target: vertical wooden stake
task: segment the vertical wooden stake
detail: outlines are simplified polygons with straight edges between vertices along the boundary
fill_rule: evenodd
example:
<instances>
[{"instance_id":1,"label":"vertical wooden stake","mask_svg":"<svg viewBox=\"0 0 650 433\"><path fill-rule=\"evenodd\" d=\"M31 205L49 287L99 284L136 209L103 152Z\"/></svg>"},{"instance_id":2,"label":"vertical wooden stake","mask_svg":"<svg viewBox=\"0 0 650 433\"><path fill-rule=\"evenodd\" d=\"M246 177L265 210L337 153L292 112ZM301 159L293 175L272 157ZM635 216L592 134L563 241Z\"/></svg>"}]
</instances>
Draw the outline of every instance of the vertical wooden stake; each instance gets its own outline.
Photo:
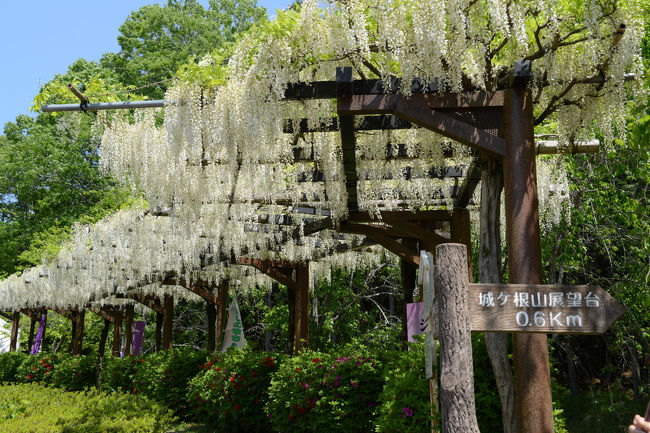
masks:
<instances>
[{"instance_id":1,"label":"vertical wooden stake","mask_svg":"<svg viewBox=\"0 0 650 433\"><path fill-rule=\"evenodd\" d=\"M437 264L435 268L435 282L437 289L440 348L440 387L442 426L442 433L452 432L479 433L475 409L471 337L471 323L469 313L467 265L467 257L466 246L461 244L442 244L436 247L437 257Z\"/></svg>"},{"instance_id":2,"label":"vertical wooden stake","mask_svg":"<svg viewBox=\"0 0 650 433\"><path fill-rule=\"evenodd\" d=\"M10 338L10 347L9 352L15 352L17 347L18 337L18 333L20 321L20 312L17 311L12 314L12 326Z\"/></svg>"},{"instance_id":3,"label":"vertical wooden stake","mask_svg":"<svg viewBox=\"0 0 650 433\"><path fill-rule=\"evenodd\" d=\"M402 323L401 330L402 350L407 350L408 330L407 321L406 304L414 302L413 296L416 279L416 268L409 263L402 259L400 259L402 288L404 296L404 300L401 312L401 319Z\"/></svg>"},{"instance_id":4,"label":"vertical wooden stake","mask_svg":"<svg viewBox=\"0 0 650 433\"><path fill-rule=\"evenodd\" d=\"M287 353L290 355L294 353L296 334L296 314L297 296L297 292L295 288L287 285L288 301L288 318Z\"/></svg>"},{"instance_id":5,"label":"vertical wooden stake","mask_svg":"<svg viewBox=\"0 0 650 433\"><path fill-rule=\"evenodd\" d=\"M27 347L25 351L25 352L29 354L33 345L34 341L35 326L37 322L37 321L34 317L30 317L30 327L28 341ZM34 314L36 313L31 313Z\"/></svg>"},{"instance_id":6,"label":"vertical wooden stake","mask_svg":"<svg viewBox=\"0 0 650 433\"><path fill-rule=\"evenodd\" d=\"M115 311L114 316L115 319L113 323L114 327L113 332L112 355L119 358L121 351L122 337L122 333L123 313L120 311Z\"/></svg>"},{"instance_id":7,"label":"vertical wooden stake","mask_svg":"<svg viewBox=\"0 0 650 433\"><path fill-rule=\"evenodd\" d=\"M526 87L509 89L505 90L504 111L504 133L507 154L503 161L507 244L509 267L509 282L521 284L542 284L541 251L533 122L533 104L531 92ZM515 379L519 431L529 433L552 433L554 429L547 338L545 334L518 333L513 336Z\"/></svg>"},{"instance_id":8,"label":"vertical wooden stake","mask_svg":"<svg viewBox=\"0 0 650 433\"><path fill-rule=\"evenodd\" d=\"M472 254L471 231L469 210L457 208L452 211L452 217L450 226L452 242L465 245L467 249L467 258L469 278L471 282L473 278L472 271Z\"/></svg>"},{"instance_id":9,"label":"vertical wooden stake","mask_svg":"<svg viewBox=\"0 0 650 433\"><path fill-rule=\"evenodd\" d=\"M129 356L132 350L133 334L134 308L134 304L127 304L125 311L125 335L124 356Z\"/></svg>"},{"instance_id":10,"label":"vertical wooden stake","mask_svg":"<svg viewBox=\"0 0 650 433\"><path fill-rule=\"evenodd\" d=\"M296 310L295 343L294 347L296 356L302 350L308 347L309 339L309 262L303 264L297 262L296 269L296 283L297 287L296 292Z\"/></svg>"},{"instance_id":11,"label":"vertical wooden stake","mask_svg":"<svg viewBox=\"0 0 650 433\"><path fill-rule=\"evenodd\" d=\"M174 315L174 300L173 295L165 294L164 299L164 314L163 325L162 348L163 350L172 348L173 321Z\"/></svg>"}]
</instances>

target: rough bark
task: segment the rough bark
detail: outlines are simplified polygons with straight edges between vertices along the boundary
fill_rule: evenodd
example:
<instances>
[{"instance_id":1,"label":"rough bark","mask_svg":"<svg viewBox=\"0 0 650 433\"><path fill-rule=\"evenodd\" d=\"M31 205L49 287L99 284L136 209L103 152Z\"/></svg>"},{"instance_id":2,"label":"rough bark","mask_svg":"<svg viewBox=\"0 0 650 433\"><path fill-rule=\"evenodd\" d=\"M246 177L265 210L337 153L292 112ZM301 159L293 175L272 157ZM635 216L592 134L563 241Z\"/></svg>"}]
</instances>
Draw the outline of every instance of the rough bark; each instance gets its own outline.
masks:
<instances>
[{"instance_id":1,"label":"rough bark","mask_svg":"<svg viewBox=\"0 0 650 433\"><path fill-rule=\"evenodd\" d=\"M20 320L20 312L17 311L12 314L12 326L10 338L10 352L16 351L18 338L18 332Z\"/></svg>"},{"instance_id":2,"label":"rough bark","mask_svg":"<svg viewBox=\"0 0 650 433\"><path fill-rule=\"evenodd\" d=\"M113 331L112 354L113 356L118 357L120 356L122 340L122 329L123 315L121 311L116 311L114 315L115 319L113 323L114 327Z\"/></svg>"},{"instance_id":3,"label":"rough bark","mask_svg":"<svg viewBox=\"0 0 650 433\"><path fill-rule=\"evenodd\" d=\"M216 350L221 351L223 340L223 335L226 315L225 317L229 281L223 281L219 284L217 302L217 308L216 339Z\"/></svg>"},{"instance_id":4,"label":"rough bark","mask_svg":"<svg viewBox=\"0 0 650 433\"><path fill-rule=\"evenodd\" d=\"M84 332L85 314L85 310L82 310L73 312L73 318L74 328L72 354L75 355L81 355L83 342Z\"/></svg>"},{"instance_id":5,"label":"rough bark","mask_svg":"<svg viewBox=\"0 0 650 433\"><path fill-rule=\"evenodd\" d=\"M480 223L479 272L479 282L484 283L502 283L501 245L500 226L501 193L503 186L503 171L501 162L491 157L483 157L482 164ZM515 406L515 394L513 374L507 351L508 338L507 334L493 333L485 333L485 342L495 377L502 407L503 433L517 433L517 420Z\"/></svg>"},{"instance_id":6,"label":"rough bark","mask_svg":"<svg viewBox=\"0 0 650 433\"><path fill-rule=\"evenodd\" d=\"M441 244L436 248L437 256L437 265L435 269L435 283L438 289L440 352L441 367L440 386L442 433L450 432L479 433L475 407L471 337L471 324L468 305L468 287L469 283L466 246L461 244Z\"/></svg>"}]
</instances>

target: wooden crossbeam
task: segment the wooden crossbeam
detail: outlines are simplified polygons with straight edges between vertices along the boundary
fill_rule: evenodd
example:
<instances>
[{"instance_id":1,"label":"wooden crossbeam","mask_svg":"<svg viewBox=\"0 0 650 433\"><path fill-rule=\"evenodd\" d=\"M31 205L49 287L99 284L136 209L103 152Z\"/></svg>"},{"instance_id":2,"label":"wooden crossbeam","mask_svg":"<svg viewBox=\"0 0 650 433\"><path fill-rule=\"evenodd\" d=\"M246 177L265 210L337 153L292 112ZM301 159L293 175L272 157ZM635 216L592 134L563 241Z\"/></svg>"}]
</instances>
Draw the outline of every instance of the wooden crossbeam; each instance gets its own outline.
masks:
<instances>
[{"instance_id":1,"label":"wooden crossbeam","mask_svg":"<svg viewBox=\"0 0 650 433\"><path fill-rule=\"evenodd\" d=\"M424 174L415 173L416 170L409 166L401 168L402 172L389 173L383 176L383 180L404 179L408 180L417 179L434 179L457 178L464 177L467 173L467 166L432 167ZM309 172L305 171L297 173L297 180L299 183L314 182L323 182L328 180L326 175L323 171L316 169ZM374 178L371 172L364 172L361 176L357 175L357 180L373 180Z\"/></svg>"},{"instance_id":2,"label":"wooden crossbeam","mask_svg":"<svg viewBox=\"0 0 650 433\"><path fill-rule=\"evenodd\" d=\"M481 166L477 157L472 164L468 174L465 178L460 188L454 203L454 207L459 208L466 208L472 198L476 188L481 179Z\"/></svg>"},{"instance_id":3,"label":"wooden crossbeam","mask_svg":"<svg viewBox=\"0 0 650 433\"><path fill-rule=\"evenodd\" d=\"M323 99L331 99L336 98L337 94L336 82L330 81L317 81L306 83L302 82L289 84L284 95L286 100ZM353 94L377 94L394 93L402 87L404 81L400 78L391 78L389 89L386 88L383 80L379 79L361 80L351 80L351 89ZM437 81L433 81L426 84L422 79L416 78L411 81L410 94L425 93L439 93L441 89Z\"/></svg>"},{"instance_id":4,"label":"wooden crossbeam","mask_svg":"<svg viewBox=\"0 0 650 433\"><path fill-rule=\"evenodd\" d=\"M352 233L361 234L392 252L415 266L419 266L419 252L411 249L403 244L398 242L392 237L394 233L389 227L381 226L372 226L364 224L360 224L345 222L340 224L339 231L346 233Z\"/></svg>"},{"instance_id":5,"label":"wooden crossbeam","mask_svg":"<svg viewBox=\"0 0 650 433\"><path fill-rule=\"evenodd\" d=\"M261 272L269 276L287 287L296 288L296 281L291 277L296 263L290 262L255 259L254 258L240 257L238 264L251 266L257 269Z\"/></svg>"}]
</instances>

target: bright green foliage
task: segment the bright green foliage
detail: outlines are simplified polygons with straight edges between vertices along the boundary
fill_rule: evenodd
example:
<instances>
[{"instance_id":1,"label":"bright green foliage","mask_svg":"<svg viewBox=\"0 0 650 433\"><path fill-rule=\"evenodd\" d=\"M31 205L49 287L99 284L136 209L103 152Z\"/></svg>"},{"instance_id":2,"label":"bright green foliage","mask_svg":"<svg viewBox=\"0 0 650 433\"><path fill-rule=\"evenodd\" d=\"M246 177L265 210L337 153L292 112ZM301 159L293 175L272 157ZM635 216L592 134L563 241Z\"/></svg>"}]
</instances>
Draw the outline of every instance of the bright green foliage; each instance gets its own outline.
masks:
<instances>
[{"instance_id":1,"label":"bright green foliage","mask_svg":"<svg viewBox=\"0 0 650 433\"><path fill-rule=\"evenodd\" d=\"M138 433L165 433L171 426L174 418L164 407L143 397L115 394L111 395L95 392L68 392L35 384L24 384L20 385L3 385L0 389L0 431L16 433L76 433L89 432Z\"/></svg>"},{"instance_id":2,"label":"bright green foliage","mask_svg":"<svg viewBox=\"0 0 650 433\"><path fill-rule=\"evenodd\" d=\"M59 357L56 361L55 367L49 375L49 379L52 385L70 391L80 391L88 388L94 386L95 382L97 363L96 355L86 355L74 356L66 354Z\"/></svg>"},{"instance_id":3,"label":"bright green foliage","mask_svg":"<svg viewBox=\"0 0 650 433\"><path fill-rule=\"evenodd\" d=\"M372 417L375 411L382 386L382 362L359 350L350 352L351 356L326 354L318 352L306 351L296 357L286 360L272 378L267 411L276 430L282 432L330 432L333 428L338 432L365 432L373 430Z\"/></svg>"},{"instance_id":4,"label":"bright green foliage","mask_svg":"<svg viewBox=\"0 0 650 433\"><path fill-rule=\"evenodd\" d=\"M7 382L12 382L16 380L18 369L22 363L28 355L22 352L8 352L0 355L0 383Z\"/></svg>"},{"instance_id":5,"label":"bright green foliage","mask_svg":"<svg viewBox=\"0 0 650 433\"><path fill-rule=\"evenodd\" d=\"M119 44L122 50L118 53L106 53L100 63L107 68L116 71L121 81L138 87L172 78L180 67L186 63L195 61L216 49L234 41L237 34L246 30L254 23L266 18L265 9L257 6L255 0L210 0L210 7L206 10L197 0L169 0L165 6L155 5L145 6L131 14L120 28ZM154 99L162 99L168 83L161 84L144 89L142 93Z\"/></svg>"},{"instance_id":6,"label":"bright green foliage","mask_svg":"<svg viewBox=\"0 0 650 433\"><path fill-rule=\"evenodd\" d=\"M144 363L144 358L139 356L127 356L123 358L108 356L102 361L102 370L100 376L100 386L102 390L117 391L121 391L129 393L133 393L133 379L138 367Z\"/></svg>"},{"instance_id":7,"label":"bright green foliage","mask_svg":"<svg viewBox=\"0 0 650 433\"><path fill-rule=\"evenodd\" d=\"M202 371L190 381L188 392L188 401L191 407L193 418L211 424L218 431L243 432L269 432L271 425L264 409L268 399L268 390L272 375L277 369L278 362L277 355L247 350L242 351L232 349L224 354L220 354L201 366Z\"/></svg>"},{"instance_id":8,"label":"bright green foliage","mask_svg":"<svg viewBox=\"0 0 650 433\"><path fill-rule=\"evenodd\" d=\"M384 387L380 397L381 404L378 408L378 417L376 421L376 431L383 433L417 433L431 430L431 408L428 381L425 375L424 345L421 343L409 344L410 351L390 353L393 357L386 368Z\"/></svg>"},{"instance_id":9,"label":"bright green foliage","mask_svg":"<svg viewBox=\"0 0 650 433\"><path fill-rule=\"evenodd\" d=\"M17 376L15 382L33 383L51 383L52 372L58 360L63 355L59 354L40 354L33 356L27 356L20 365L16 371Z\"/></svg>"},{"instance_id":10,"label":"bright green foliage","mask_svg":"<svg viewBox=\"0 0 650 433\"><path fill-rule=\"evenodd\" d=\"M185 415L188 410L188 406L186 398L186 390L190 379L200 372L200 367L208 358L208 353L204 351L199 351L189 347L164 350L145 357L143 362L138 366L133 378L133 394L143 394L173 409L175 413L181 416Z\"/></svg>"}]
</instances>

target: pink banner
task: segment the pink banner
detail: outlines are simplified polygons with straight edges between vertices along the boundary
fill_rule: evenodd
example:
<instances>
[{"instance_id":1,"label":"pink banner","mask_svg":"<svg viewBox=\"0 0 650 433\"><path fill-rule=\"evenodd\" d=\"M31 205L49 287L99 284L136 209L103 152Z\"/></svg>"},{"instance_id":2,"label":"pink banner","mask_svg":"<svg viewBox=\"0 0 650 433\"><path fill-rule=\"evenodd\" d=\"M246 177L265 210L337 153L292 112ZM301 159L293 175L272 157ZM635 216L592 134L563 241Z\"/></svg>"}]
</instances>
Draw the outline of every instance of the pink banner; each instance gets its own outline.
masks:
<instances>
[{"instance_id":1,"label":"pink banner","mask_svg":"<svg viewBox=\"0 0 650 433\"><path fill-rule=\"evenodd\" d=\"M407 311L407 334L409 342L414 342L413 335L419 335L424 334L427 330L427 318L423 317L423 302L417 303L408 303L406 311Z\"/></svg>"}]
</instances>

